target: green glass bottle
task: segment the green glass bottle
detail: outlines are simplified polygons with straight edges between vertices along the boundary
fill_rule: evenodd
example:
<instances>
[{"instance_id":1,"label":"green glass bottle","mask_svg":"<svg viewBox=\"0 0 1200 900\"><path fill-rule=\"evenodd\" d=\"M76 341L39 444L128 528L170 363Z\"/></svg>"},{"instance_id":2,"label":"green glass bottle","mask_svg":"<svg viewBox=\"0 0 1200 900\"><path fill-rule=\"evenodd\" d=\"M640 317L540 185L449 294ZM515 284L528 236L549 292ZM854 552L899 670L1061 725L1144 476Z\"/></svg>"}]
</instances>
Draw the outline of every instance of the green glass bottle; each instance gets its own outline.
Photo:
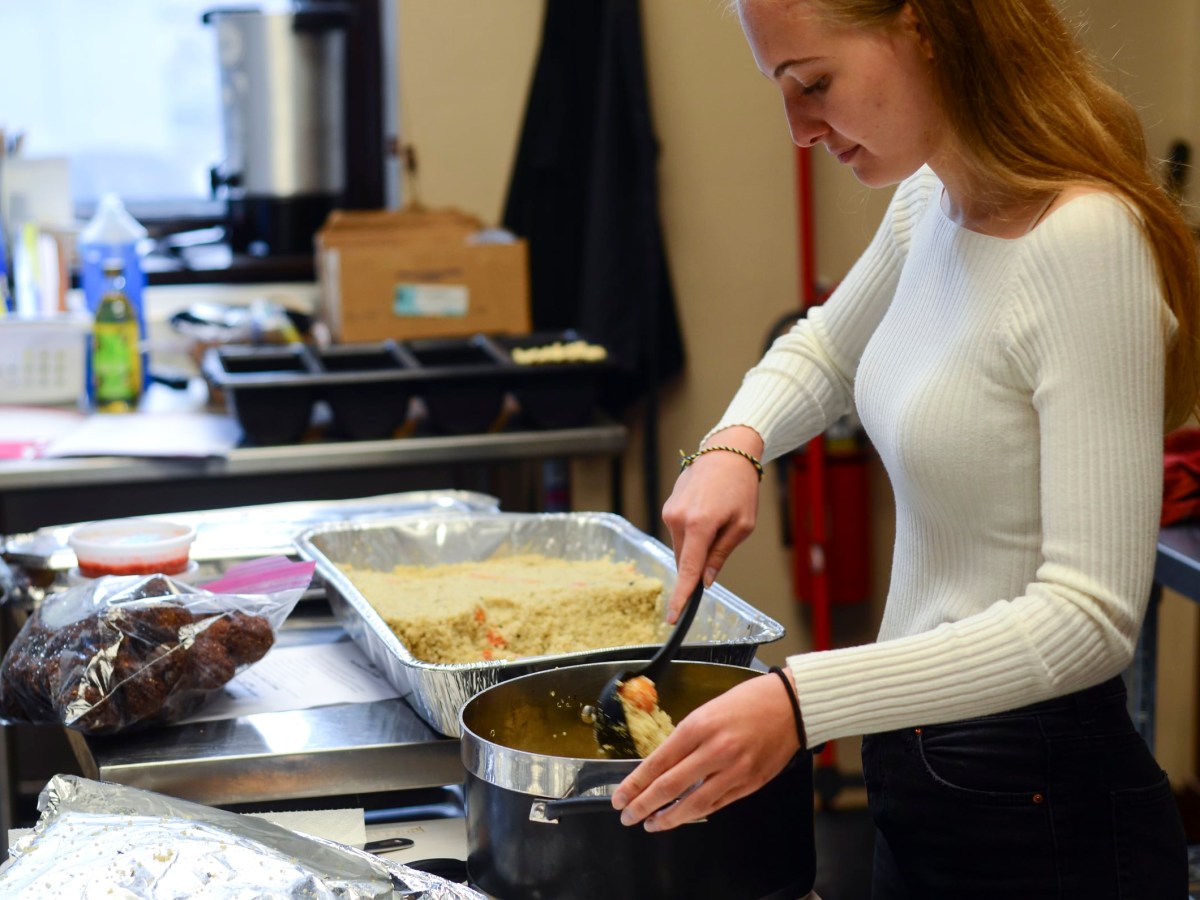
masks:
<instances>
[{"instance_id":1,"label":"green glass bottle","mask_svg":"<svg viewBox=\"0 0 1200 900\"><path fill-rule=\"evenodd\" d=\"M96 412L127 412L136 409L140 397L142 381L139 345L139 328L135 312L125 291L124 264L121 259L109 259L103 264L104 290L94 318L92 357L93 386Z\"/></svg>"}]
</instances>

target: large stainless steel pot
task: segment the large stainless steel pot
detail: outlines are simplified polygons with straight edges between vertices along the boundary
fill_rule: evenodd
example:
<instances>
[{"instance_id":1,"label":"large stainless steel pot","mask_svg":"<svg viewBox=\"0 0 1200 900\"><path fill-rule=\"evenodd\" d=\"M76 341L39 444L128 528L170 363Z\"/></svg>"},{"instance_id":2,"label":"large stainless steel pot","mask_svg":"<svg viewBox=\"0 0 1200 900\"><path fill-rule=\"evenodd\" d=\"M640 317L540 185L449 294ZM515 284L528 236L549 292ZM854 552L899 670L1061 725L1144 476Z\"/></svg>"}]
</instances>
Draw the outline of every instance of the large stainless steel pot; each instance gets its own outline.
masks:
<instances>
[{"instance_id":1,"label":"large stainless steel pot","mask_svg":"<svg viewBox=\"0 0 1200 900\"><path fill-rule=\"evenodd\" d=\"M220 69L225 161L211 172L214 193L223 188L229 209L230 242L234 250L256 253L311 253L313 233L340 200L345 188L345 32L352 9L346 3L297 0L287 6L218 8L205 12L202 19L215 28Z\"/></svg>"},{"instance_id":2,"label":"large stainless steel pot","mask_svg":"<svg viewBox=\"0 0 1200 900\"><path fill-rule=\"evenodd\" d=\"M616 896L625 900L795 900L810 893L814 879L812 754L800 752L783 772L758 791L714 813L709 819L660 834L621 825L608 797L637 761L599 759L591 729L579 718L581 705L593 702L606 681L630 662L589 664L533 673L488 688L467 702L461 712L462 756L466 772L466 796L470 876L472 883L500 900L610 900ZM683 661L674 663L659 684L660 704L676 721L707 700L760 673L739 666Z\"/></svg>"}]
</instances>

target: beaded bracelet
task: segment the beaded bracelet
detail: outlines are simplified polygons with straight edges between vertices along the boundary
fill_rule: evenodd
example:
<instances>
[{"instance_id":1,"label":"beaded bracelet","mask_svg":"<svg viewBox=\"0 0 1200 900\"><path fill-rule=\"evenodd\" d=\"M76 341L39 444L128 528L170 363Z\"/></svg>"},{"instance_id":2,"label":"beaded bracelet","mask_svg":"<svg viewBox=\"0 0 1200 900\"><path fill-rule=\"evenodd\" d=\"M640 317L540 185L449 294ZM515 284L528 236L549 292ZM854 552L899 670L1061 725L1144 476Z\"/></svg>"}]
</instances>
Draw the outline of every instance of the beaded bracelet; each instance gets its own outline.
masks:
<instances>
[{"instance_id":1,"label":"beaded bracelet","mask_svg":"<svg viewBox=\"0 0 1200 900\"><path fill-rule=\"evenodd\" d=\"M793 716L801 750L805 750L807 746L807 740L800 707L791 683L785 674L779 666L771 666L768 671L778 676L783 683L789 700L791 704Z\"/></svg>"},{"instance_id":2,"label":"beaded bracelet","mask_svg":"<svg viewBox=\"0 0 1200 900\"><path fill-rule=\"evenodd\" d=\"M714 451L726 451L739 455L751 462L755 469L760 483L763 477L764 469L760 460L748 452L735 447L724 445L714 445L699 449L693 453L685 455L683 450L679 450L681 458L680 471L684 470L698 458L706 453Z\"/></svg>"}]
</instances>

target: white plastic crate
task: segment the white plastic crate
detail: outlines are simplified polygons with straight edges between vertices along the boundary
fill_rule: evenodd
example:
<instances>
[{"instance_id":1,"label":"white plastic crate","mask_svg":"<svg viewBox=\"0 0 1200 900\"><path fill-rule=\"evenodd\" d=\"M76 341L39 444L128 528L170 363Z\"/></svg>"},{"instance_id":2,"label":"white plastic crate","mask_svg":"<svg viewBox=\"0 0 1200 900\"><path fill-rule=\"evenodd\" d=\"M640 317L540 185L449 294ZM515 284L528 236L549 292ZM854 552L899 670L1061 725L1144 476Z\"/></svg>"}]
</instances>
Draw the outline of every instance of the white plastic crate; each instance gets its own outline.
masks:
<instances>
[{"instance_id":1,"label":"white plastic crate","mask_svg":"<svg viewBox=\"0 0 1200 900\"><path fill-rule=\"evenodd\" d=\"M86 316L63 315L59 317L43 319L22 319L10 317L0 319L0 404L56 404L77 402L85 391L87 345L90 333L91 319Z\"/></svg>"}]
</instances>

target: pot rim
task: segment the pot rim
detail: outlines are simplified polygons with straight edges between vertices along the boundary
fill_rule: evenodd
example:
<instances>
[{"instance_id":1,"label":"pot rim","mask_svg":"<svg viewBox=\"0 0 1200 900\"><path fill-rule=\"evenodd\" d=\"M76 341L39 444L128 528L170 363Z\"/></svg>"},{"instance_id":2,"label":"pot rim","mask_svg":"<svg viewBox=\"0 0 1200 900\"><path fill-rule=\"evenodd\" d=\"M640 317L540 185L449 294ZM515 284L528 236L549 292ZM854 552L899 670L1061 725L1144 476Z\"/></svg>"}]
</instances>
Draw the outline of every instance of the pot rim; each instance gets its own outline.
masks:
<instances>
[{"instance_id":1,"label":"pot rim","mask_svg":"<svg viewBox=\"0 0 1200 900\"><path fill-rule=\"evenodd\" d=\"M488 784L536 797L561 799L572 796L610 796L621 781L640 764L641 760L615 759L553 755L507 745L479 734L467 724L472 712L487 696L502 691L520 691L522 684L568 679L587 670L597 672L597 696L601 686L614 674L624 669L644 665L646 660L627 660L614 662L586 663L530 673L489 686L476 694L461 707L459 715L461 759L466 772ZM674 660L670 670L679 671L679 667L698 667L746 673L742 680L763 674L760 670L726 663L689 660Z\"/></svg>"}]
</instances>

